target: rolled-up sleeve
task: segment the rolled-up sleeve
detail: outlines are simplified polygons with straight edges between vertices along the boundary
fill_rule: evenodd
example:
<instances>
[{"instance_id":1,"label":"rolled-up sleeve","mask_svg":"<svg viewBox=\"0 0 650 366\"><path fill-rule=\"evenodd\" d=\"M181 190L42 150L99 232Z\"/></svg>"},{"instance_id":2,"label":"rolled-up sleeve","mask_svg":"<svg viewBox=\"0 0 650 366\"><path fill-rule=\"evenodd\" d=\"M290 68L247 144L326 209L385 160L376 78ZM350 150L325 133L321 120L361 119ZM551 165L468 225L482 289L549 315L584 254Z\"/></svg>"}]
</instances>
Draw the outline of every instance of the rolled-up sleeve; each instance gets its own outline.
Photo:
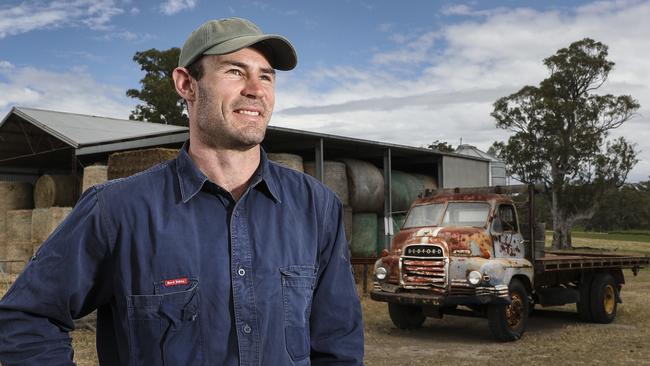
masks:
<instances>
[{"instance_id":1,"label":"rolled-up sleeve","mask_svg":"<svg viewBox=\"0 0 650 366\"><path fill-rule=\"evenodd\" d=\"M318 282L314 293L310 320L311 356L312 365L359 365L363 364L364 343L363 325L360 304L355 288L351 267L347 242L344 231L342 206L338 200L332 200L325 220L324 245L321 251Z\"/></svg>"},{"instance_id":2,"label":"rolled-up sleeve","mask_svg":"<svg viewBox=\"0 0 650 366\"><path fill-rule=\"evenodd\" d=\"M87 191L70 214L45 242L30 261L23 272L0 302L0 360L5 366L14 365L72 365L73 352L69 333L74 327L73 319L80 318L111 299L109 257L111 237L110 224L102 214L102 203L96 188Z\"/></svg>"}]
</instances>

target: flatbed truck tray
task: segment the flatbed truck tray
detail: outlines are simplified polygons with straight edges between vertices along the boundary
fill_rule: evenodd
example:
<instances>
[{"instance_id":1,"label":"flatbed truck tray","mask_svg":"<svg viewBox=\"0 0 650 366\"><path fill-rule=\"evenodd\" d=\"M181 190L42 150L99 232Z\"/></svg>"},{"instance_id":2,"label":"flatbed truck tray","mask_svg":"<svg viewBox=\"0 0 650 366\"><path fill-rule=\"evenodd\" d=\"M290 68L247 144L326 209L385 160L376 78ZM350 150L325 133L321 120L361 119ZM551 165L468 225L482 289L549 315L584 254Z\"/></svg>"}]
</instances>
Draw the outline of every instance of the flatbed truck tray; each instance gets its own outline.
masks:
<instances>
[{"instance_id":1,"label":"flatbed truck tray","mask_svg":"<svg viewBox=\"0 0 650 366\"><path fill-rule=\"evenodd\" d=\"M544 272L549 272L570 270L589 269L618 268L616 269L637 269L650 264L650 257L644 256L626 255L582 252L564 251L554 251L545 253L544 257L535 259L535 269L537 273Z\"/></svg>"}]
</instances>

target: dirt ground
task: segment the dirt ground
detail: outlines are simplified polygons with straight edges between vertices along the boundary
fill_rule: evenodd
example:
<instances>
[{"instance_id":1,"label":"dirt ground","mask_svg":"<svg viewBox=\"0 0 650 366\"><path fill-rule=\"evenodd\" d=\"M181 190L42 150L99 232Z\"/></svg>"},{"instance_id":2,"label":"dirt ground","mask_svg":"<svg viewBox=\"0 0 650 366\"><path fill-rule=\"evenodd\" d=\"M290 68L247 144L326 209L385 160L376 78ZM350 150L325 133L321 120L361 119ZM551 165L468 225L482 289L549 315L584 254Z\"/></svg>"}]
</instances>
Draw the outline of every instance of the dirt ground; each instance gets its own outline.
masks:
<instances>
[{"instance_id":1,"label":"dirt ground","mask_svg":"<svg viewBox=\"0 0 650 366\"><path fill-rule=\"evenodd\" d=\"M372 301L366 296L362 296L362 302L365 326L365 365L474 365L478 364L503 366L529 364L540 365L650 365L650 268L645 268L635 278L630 271L625 271L626 283L622 292L623 304L619 304L617 319L611 324L595 324L579 322L574 304L561 307L537 308L530 319L528 329L521 341L509 343L498 343L492 339L486 319L449 316L439 319L427 319L423 327L417 330L400 330L394 327L388 316L386 304ZM75 352L75 360L79 366L97 365L93 330L81 329L72 333ZM585 245L638 251L650 254L650 245L632 242L590 241L576 240L575 246Z\"/></svg>"}]
</instances>

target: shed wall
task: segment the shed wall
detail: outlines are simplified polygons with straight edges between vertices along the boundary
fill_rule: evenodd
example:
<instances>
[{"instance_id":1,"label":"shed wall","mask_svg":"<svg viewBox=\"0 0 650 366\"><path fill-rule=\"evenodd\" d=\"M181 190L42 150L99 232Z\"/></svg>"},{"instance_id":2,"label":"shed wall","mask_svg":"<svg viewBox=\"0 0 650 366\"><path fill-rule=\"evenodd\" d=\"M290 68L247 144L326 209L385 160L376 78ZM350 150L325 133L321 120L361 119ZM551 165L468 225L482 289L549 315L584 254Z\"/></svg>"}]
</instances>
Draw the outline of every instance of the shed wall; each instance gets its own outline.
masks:
<instances>
[{"instance_id":1,"label":"shed wall","mask_svg":"<svg viewBox=\"0 0 650 366\"><path fill-rule=\"evenodd\" d=\"M442 176L443 180L442 188L467 187L489 186L489 161L483 161L473 160L449 156L443 156L442 163L443 172Z\"/></svg>"}]
</instances>

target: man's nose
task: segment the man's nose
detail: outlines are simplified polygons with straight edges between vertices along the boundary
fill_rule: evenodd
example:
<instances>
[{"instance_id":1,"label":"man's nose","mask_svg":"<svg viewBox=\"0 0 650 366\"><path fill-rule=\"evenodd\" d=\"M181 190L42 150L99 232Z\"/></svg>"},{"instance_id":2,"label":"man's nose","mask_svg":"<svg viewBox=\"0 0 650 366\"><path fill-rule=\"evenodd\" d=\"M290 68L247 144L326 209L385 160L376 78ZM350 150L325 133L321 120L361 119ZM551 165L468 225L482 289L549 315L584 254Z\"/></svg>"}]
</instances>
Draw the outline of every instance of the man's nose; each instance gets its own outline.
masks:
<instances>
[{"instance_id":1,"label":"man's nose","mask_svg":"<svg viewBox=\"0 0 650 366\"><path fill-rule=\"evenodd\" d=\"M245 85L242 91L242 95L251 98L261 98L264 96L265 92L264 88L260 79L255 77L246 79Z\"/></svg>"}]
</instances>

